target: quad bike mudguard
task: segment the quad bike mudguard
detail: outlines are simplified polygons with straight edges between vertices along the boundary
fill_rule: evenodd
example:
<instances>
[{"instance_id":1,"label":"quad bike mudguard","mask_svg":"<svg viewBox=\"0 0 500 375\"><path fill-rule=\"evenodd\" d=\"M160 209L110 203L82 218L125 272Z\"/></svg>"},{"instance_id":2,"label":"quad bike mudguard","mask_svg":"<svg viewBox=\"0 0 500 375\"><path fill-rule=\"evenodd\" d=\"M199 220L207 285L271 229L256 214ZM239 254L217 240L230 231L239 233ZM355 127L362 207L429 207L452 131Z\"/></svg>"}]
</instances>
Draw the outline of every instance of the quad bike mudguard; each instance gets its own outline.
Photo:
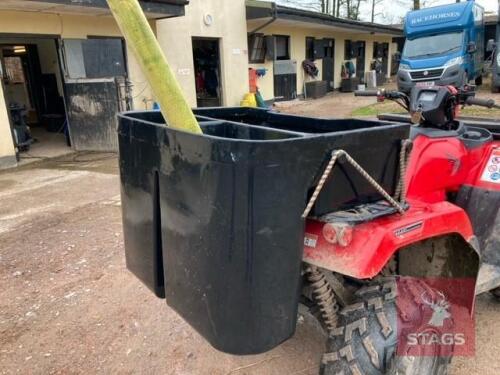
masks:
<instances>
[{"instance_id":1,"label":"quad bike mudguard","mask_svg":"<svg viewBox=\"0 0 500 375\"><path fill-rule=\"evenodd\" d=\"M304 261L317 266L359 279L371 278L378 275L391 258L398 250L416 242L420 242L430 238L456 234L460 235L465 241L470 242L475 238L470 221L463 209L448 202L441 202L429 204L409 199L408 203L410 207L403 215L395 214L352 226L352 242L346 247L328 242L323 234L324 228L328 223L308 219L305 232Z\"/></svg>"},{"instance_id":2,"label":"quad bike mudguard","mask_svg":"<svg viewBox=\"0 0 500 375\"><path fill-rule=\"evenodd\" d=\"M460 178L454 182L455 186L452 190L456 196L450 201L465 210L471 222L477 241L477 247L480 252L482 263L487 265L485 275L487 279L500 279L500 165L498 161L500 154L500 123L497 118L492 120L462 117L462 128L471 130L478 133L490 132L492 139L487 140L484 136L479 139L467 139L465 144L458 148L456 147L460 142L458 132L447 137L442 137L444 133L434 129L437 137L442 136L441 158L444 165L460 166L462 170L461 175L457 173ZM432 176L434 184L440 178L441 188L437 189L432 183L430 188L438 193L432 199L445 199L446 191L443 186L449 187L450 182L444 174L439 173ZM380 120L391 121L410 122L410 115L383 114L378 116ZM479 293L491 289L491 282L485 282ZM416 184L417 194L421 194L424 186ZM462 164L465 158L466 165ZM467 158L463 157L468 154Z\"/></svg>"},{"instance_id":3,"label":"quad bike mudguard","mask_svg":"<svg viewBox=\"0 0 500 375\"><path fill-rule=\"evenodd\" d=\"M396 188L401 141L409 136L409 125L357 120L318 120L239 108L200 111L198 119L205 134L195 135L166 127L160 112L136 112L119 115L119 140L122 205L127 267L159 297L165 297L168 304L217 349L234 354L253 354L269 350L290 337L295 331L301 282L304 224L301 214L325 164L333 150L343 149L356 158L384 189L393 194ZM334 173L332 181L325 186L325 197L315 208L316 214L347 208L356 203L368 203L380 197L350 166L342 165Z\"/></svg>"}]
</instances>

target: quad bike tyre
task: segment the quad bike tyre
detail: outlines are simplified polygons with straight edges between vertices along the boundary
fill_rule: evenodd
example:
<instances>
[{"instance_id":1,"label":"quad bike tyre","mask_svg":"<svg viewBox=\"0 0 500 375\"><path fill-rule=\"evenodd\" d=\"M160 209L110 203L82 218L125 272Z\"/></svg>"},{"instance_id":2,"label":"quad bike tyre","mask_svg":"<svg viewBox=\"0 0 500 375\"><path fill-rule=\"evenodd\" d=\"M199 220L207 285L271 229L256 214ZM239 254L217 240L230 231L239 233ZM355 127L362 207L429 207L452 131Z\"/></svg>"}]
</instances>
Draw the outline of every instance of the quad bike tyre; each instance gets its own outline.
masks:
<instances>
[{"instance_id":1,"label":"quad bike tyre","mask_svg":"<svg viewBox=\"0 0 500 375\"><path fill-rule=\"evenodd\" d=\"M396 356L397 334L397 315L399 311L396 306L396 295L398 291L402 294L407 292L401 290L401 283L397 288L395 278L384 278L361 288L356 293L359 300L355 303L347 306L340 312L337 327L331 334L327 342L327 351L323 356L319 375L336 375L340 374L365 375L445 375L450 362L451 356ZM407 299L413 303L411 314L418 313L420 307L413 297ZM420 290L418 285L412 287L413 295ZM411 296L409 290L407 295Z\"/></svg>"}]
</instances>

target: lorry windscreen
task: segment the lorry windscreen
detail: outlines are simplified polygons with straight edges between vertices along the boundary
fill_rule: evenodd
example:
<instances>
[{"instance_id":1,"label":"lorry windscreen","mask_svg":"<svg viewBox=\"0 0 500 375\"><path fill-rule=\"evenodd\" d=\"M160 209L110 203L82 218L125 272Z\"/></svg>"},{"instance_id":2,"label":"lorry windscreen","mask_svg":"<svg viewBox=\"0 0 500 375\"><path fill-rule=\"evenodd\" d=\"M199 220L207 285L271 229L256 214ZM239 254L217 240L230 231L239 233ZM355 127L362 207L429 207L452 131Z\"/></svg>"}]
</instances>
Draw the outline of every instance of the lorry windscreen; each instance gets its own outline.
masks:
<instances>
[{"instance_id":1,"label":"lorry windscreen","mask_svg":"<svg viewBox=\"0 0 500 375\"><path fill-rule=\"evenodd\" d=\"M459 50L463 47L464 33L462 32L453 32L451 33L439 34L412 39L408 39L406 40L403 52L403 56L407 58L415 58L443 54Z\"/></svg>"}]
</instances>

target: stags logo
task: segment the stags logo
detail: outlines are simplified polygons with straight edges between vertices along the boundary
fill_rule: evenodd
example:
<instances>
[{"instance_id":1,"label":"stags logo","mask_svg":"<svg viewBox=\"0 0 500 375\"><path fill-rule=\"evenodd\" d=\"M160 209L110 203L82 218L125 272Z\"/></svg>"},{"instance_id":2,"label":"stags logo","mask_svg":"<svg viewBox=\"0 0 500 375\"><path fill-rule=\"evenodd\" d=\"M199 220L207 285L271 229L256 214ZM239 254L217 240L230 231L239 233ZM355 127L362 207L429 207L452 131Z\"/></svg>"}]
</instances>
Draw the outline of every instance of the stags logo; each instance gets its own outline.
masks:
<instances>
[{"instance_id":1,"label":"stags logo","mask_svg":"<svg viewBox=\"0 0 500 375\"><path fill-rule=\"evenodd\" d=\"M438 327L444 327L444 320L451 318L451 315L449 311L450 306L442 292L437 292L438 296L439 296L439 300L435 302L429 297L425 297L429 294L427 292L423 292L421 298L424 303L431 308L433 312L431 318L428 323L429 326Z\"/></svg>"},{"instance_id":2,"label":"stags logo","mask_svg":"<svg viewBox=\"0 0 500 375\"><path fill-rule=\"evenodd\" d=\"M397 351L400 356L408 355L413 356L450 356L454 355L465 356L473 356L475 347L473 312L472 312L475 290L475 279L416 278L402 277L397 281L398 295L396 301L398 313L398 344Z\"/></svg>"}]
</instances>

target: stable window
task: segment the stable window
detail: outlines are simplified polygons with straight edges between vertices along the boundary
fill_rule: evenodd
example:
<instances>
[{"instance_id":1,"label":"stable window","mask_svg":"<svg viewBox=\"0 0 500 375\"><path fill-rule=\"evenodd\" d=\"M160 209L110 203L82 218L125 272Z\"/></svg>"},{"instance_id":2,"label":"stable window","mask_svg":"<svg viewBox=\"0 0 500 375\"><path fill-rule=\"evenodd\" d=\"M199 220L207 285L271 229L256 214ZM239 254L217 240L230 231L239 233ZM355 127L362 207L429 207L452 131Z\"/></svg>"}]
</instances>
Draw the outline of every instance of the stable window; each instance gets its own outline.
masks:
<instances>
[{"instance_id":1,"label":"stable window","mask_svg":"<svg viewBox=\"0 0 500 375\"><path fill-rule=\"evenodd\" d=\"M290 37L288 36L277 35L275 38L276 53L275 58L277 60L288 60L290 59L289 46Z\"/></svg>"},{"instance_id":2,"label":"stable window","mask_svg":"<svg viewBox=\"0 0 500 375\"><path fill-rule=\"evenodd\" d=\"M324 57L331 58L335 57L334 56L334 40L332 39L326 39L323 41L324 49Z\"/></svg>"},{"instance_id":3,"label":"stable window","mask_svg":"<svg viewBox=\"0 0 500 375\"><path fill-rule=\"evenodd\" d=\"M65 65L65 72L67 77L71 79L76 79L89 78L87 79L114 77L126 75L125 57L122 39L114 38L94 38L92 39L66 39L63 41L64 47L63 46Z\"/></svg>"},{"instance_id":4,"label":"stable window","mask_svg":"<svg viewBox=\"0 0 500 375\"><path fill-rule=\"evenodd\" d=\"M249 56L249 63L265 63L266 47L265 39L263 34L252 34L248 36Z\"/></svg>"},{"instance_id":5,"label":"stable window","mask_svg":"<svg viewBox=\"0 0 500 375\"><path fill-rule=\"evenodd\" d=\"M313 61L314 59L314 44L315 38L313 37L306 37L306 59Z\"/></svg>"}]
</instances>

